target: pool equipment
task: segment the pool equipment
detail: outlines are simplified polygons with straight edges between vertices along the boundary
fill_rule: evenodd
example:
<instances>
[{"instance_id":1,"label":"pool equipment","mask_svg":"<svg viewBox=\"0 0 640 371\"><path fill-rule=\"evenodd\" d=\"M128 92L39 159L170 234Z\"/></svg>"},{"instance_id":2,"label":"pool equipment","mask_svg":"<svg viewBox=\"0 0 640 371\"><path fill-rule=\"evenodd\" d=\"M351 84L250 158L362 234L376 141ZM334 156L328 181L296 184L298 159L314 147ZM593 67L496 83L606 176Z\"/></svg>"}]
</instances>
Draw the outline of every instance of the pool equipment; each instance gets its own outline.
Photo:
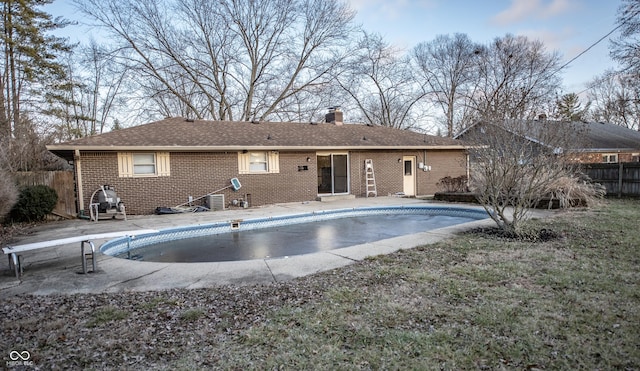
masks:
<instances>
[{"instance_id":1,"label":"pool equipment","mask_svg":"<svg viewBox=\"0 0 640 371\"><path fill-rule=\"evenodd\" d=\"M231 178L230 184L224 187L196 198L189 196L189 200L186 202L176 206L170 209L179 210L186 205L191 205L195 201L199 200L206 197L208 202L209 207L210 209L212 204L210 200L211 196L217 193L229 188L233 188L234 191L238 191L241 187L240 181L236 178ZM224 196L220 197L224 209ZM218 204L219 200L214 203ZM189 209L188 211L194 211ZM214 198L217 200L219 198Z\"/></svg>"},{"instance_id":2,"label":"pool equipment","mask_svg":"<svg viewBox=\"0 0 640 371\"><path fill-rule=\"evenodd\" d=\"M109 185L103 185L94 191L90 200L90 219L93 221L98 221L101 217L103 218L115 219L117 215L122 215L126 221L126 215L124 203L121 200L117 195L113 187Z\"/></svg>"}]
</instances>

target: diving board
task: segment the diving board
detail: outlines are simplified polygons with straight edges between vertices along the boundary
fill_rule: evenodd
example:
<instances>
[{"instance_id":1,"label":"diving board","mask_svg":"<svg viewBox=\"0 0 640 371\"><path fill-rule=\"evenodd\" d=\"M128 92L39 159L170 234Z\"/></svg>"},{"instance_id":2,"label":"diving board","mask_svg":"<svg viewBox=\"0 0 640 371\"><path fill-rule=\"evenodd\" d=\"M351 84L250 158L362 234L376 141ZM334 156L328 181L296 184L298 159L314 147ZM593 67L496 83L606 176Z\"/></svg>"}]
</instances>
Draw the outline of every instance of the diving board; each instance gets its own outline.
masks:
<instances>
[{"instance_id":1,"label":"diving board","mask_svg":"<svg viewBox=\"0 0 640 371\"><path fill-rule=\"evenodd\" d=\"M22 270L21 267L19 253L46 248L51 247L64 245L81 242L81 253L83 273L87 273L86 259L89 254L92 261L92 266L94 273L96 270L95 247L93 241L98 240L122 237L127 237L134 238L139 235L155 233L159 230L151 229L139 229L126 231L112 232L71 237L53 240L25 244L12 246L12 244L2 248L4 254L9 256L9 267L14 269L16 277L19 277ZM85 244L89 244L91 248L90 253L85 254Z\"/></svg>"}]
</instances>

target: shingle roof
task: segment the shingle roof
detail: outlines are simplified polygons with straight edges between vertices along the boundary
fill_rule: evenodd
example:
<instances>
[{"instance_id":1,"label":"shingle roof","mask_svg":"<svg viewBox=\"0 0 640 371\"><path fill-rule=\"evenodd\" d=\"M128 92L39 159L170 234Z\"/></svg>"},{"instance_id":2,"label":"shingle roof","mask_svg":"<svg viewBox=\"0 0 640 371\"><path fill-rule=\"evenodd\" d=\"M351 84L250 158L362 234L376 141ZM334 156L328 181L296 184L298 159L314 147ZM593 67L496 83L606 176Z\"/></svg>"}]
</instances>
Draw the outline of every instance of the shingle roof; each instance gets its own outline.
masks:
<instances>
[{"instance_id":1,"label":"shingle roof","mask_svg":"<svg viewBox=\"0 0 640 371\"><path fill-rule=\"evenodd\" d=\"M605 123L591 122L588 125L586 134L589 141L589 149L598 151L617 150L640 150L640 132L617 125Z\"/></svg>"},{"instance_id":2,"label":"shingle roof","mask_svg":"<svg viewBox=\"0 0 640 371\"><path fill-rule=\"evenodd\" d=\"M68 158L69 152L75 150L99 150L154 149L172 151L263 149L267 150L300 149L314 150L323 149L344 149L435 148L463 148L463 141L386 127L357 124L336 125L327 123L317 123L265 122L260 123L198 120L193 121L182 118L169 118L163 120L58 144L48 145L48 149L57 155Z\"/></svg>"},{"instance_id":3,"label":"shingle roof","mask_svg":"<svg viewBox=\"0 0 640 371\"><path fill-rule=\"evenodd\" d=\"M575 132L575 135L583 138L575 143L576 147L570 148L570 150L579 151L604 152L609 151L640 151L640 132L617 125L607 123L595 122L565 122L549 120L536 121L534 125L528 125L532 122L522 120L523 128L526 128L526 138L533 141L543 137L539 131L552 126L557 128L557 125L566 125L568 132ZM455 138L464 138L465 134L474 126L482 123L478 122L455 136Z\"/></svg>"}]
</instances>

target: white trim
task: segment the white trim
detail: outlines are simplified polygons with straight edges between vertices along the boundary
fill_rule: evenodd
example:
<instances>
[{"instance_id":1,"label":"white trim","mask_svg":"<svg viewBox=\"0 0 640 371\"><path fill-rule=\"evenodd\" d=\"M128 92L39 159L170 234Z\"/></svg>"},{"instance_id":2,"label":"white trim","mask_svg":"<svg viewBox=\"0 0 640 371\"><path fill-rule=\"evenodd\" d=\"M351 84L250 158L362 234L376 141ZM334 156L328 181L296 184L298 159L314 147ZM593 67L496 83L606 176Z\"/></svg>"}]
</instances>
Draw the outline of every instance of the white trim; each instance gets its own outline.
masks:
<instances>
[{"instance_id":1,"label":"white trim","mask_svg":"<svg viewBox=\"0 0 640 371\"><path fill-rule=\"evenodd\" d=\"M76 150L74 153L74 165L76 173L76 183L78 202L79 211L84 209L84 202L83 183L81 161L80 151Z\"/></svg>"},{"instance_id":2,"label":"white trim","mask_svg":"<svg viewBox=\"0 0 640 371\"><path fill-rule=\"evenodd\" d=\"M279 152L274 150L270 151L262 149L260 150L246 150L238 152L238 174L259 174L278 173L280 172L279 165ZM251 153L264 153L266 160L266 169L258 171L254 170L251 170Z\"/></svg>"},{"instance_id":3,"label":"white trim","mask_svg":"<svg viewBox=\"0 0 640 371\"><path fill-rule=\"evenodd\" d=\"M131 178L160 177L170 176L170 152L150 152L117 152L118 162L118 177ZM154 166L154 173L149 173L137 174L135 171L134 156L137 155L153 155L153 164L147 164Z\"/></svg>"},{"instance_id":4,"label":"white trim","mask_svg":"<svg viewBox=\"0 0 640 371\"><path fill-rule=\"evenodd\" d=\"M322 193L318 192L317 195L320 196L346 195L351 194L351 156L349 152L339 152L341 151L333 152L328 152L316 152L316 164L320 156L329 156L331 160L332 178L331 180L332 184L332 191L328 193ZM347 192L334 192L335 188L335 180L333 168L333 155L346 156L346 170L347 180L346 178ZM317 183L316 187L319 185Z\"/></svg>"},{"instance_id":5,"label":"white trim","mask_svg":"<svg viewBox=\"0 0 640 371\"><path fill-rule=\"evenodd\" d=\"M170 176L170 153L168 152L157 152L156 155L156 171L158 176Z\"/></svg>"},{"instance_id":6,"label":"white trim","mask_svg":"<svg viewBox=\"0 0 640 371\"><path fill-rule=\"evenodd\" d=\"M601 155L602 163L618 163L619 161L619 157L617 153L602 153ZM613 157L616 159L614 161L610 161L612 156Z\"/></svg>"}]
</instances>

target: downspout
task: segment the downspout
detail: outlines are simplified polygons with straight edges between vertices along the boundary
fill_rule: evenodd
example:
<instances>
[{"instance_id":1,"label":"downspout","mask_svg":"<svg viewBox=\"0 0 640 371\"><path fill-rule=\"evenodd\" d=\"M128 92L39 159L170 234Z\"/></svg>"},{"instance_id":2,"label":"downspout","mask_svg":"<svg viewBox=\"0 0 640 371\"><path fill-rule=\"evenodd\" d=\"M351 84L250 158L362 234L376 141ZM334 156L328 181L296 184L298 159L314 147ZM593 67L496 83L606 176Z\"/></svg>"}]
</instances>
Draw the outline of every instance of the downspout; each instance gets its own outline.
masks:
<instances>
[{"instance_id":1,"label":"downspout","mask_svg":"<svg viewBox=\"0 0 640 371\"><path fill-rule=\"evenodd\" d=\"M466 170L467 182L466 186L468 190L469 189L470 183L470 157L467 150L466 157Z\"/></svg>"},{"instance_id":2,"label":"downspout","mask_svg":"<svg viewBox=\"0 0 640 371\"><path fill-rule=\"evenodd\" d=\"M81 159L80 152L77 148L74 152L74 163L76 174L76 182L78 202L78 206L79 210L78 213L78 217L82 219L89 219L89 216L85 215L84 204L83 187L81 165Z\"/></svg>"}]
</instances>

